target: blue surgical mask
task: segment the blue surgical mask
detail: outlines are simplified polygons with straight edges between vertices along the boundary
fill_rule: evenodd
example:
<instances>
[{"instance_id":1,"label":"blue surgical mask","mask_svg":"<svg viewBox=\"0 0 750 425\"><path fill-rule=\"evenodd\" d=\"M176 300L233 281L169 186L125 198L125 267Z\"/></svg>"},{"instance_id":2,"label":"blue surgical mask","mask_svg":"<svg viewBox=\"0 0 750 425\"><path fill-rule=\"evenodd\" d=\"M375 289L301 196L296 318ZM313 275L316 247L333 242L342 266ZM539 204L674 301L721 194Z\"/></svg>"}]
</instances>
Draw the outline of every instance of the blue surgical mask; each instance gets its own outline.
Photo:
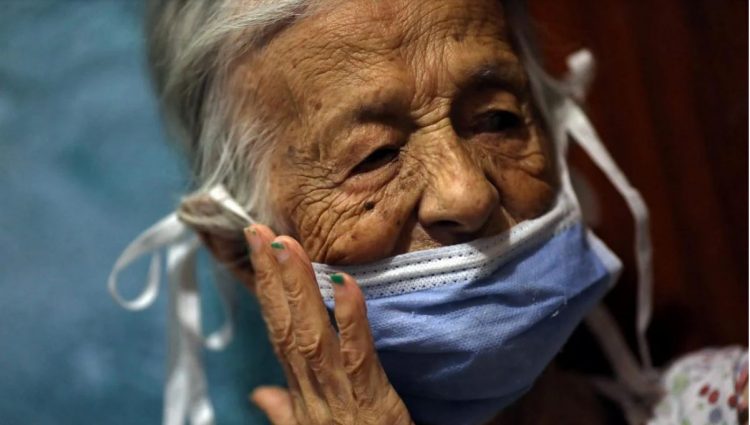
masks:
<instances>
[{"instance_id":1,"label":"blue surgical mask","mask_svg":"<svg viewBox=\"0 0 750 425\"><path fill-rule=\"evenodd\" d=\"M338 271L349 273L356 279L366 299L368 317L379 358L392 384L405 403L415 423L442 425L482 424L526 392L555 355L584 316L612 285L621 269L621 263L581 222L579 211L568 191L562 191L553 209L541 217L521 223L504 233L467 243L399 255L370 264L351 267L333 267L321 264L313 264L324 299L329 307L333 308L333 293L328 274Z\"/></svg>"}]
</instances>

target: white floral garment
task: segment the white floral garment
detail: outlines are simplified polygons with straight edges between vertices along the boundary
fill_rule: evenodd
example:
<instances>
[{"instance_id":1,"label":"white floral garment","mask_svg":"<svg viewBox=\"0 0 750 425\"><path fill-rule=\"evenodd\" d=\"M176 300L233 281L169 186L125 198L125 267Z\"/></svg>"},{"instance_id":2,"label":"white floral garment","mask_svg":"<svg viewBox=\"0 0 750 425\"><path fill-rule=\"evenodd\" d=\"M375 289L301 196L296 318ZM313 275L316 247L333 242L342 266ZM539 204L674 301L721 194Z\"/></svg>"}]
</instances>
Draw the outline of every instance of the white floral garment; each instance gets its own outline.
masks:
<instances>
[{"instance_id":1,"label":"white floral garment","mask_svg":"<svg viewBox=\"0 0 750 425\"><path fill-rule=\"evenodd\" d=\"M726 425L747 424L748 400L748 351L740 346L716 349L705 349L685 356L677 360L665 373L662 378L665 394L654 410L654 416L647 425Z\"/></svg>"}]
</instances>

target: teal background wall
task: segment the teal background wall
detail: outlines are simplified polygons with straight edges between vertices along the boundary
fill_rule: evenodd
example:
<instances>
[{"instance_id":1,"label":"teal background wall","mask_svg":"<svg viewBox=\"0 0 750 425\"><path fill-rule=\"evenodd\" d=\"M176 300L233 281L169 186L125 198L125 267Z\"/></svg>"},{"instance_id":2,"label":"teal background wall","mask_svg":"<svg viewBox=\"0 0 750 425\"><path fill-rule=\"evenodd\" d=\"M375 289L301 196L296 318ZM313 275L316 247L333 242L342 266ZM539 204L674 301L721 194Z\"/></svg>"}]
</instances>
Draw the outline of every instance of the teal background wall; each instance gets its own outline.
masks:
<instances>
[{"instance_id":1,"label":"teal background wall","mask_svg":"<svg viewBox=\"0 0 750 425\"><path fill-rule=\"evenodd\" d=\"M106 278L115 259L131 239L173 209L188 184L180 158L166 143L147 76L142 28L142 2L127 0L96 1L6 0L0 1L0 424L155 424L160 422L165 364L166 287L153 307L141 313L128 313L113 302L106 289ZM243 291L238 319L239 336L225 353L206 353L210 390L221 424L266 424L261 413L247 402L247 392L260 383L283 383L255 304ZM216 327L221 318L209 274L204 274L201 285L205 293L206 328ZM136 294L145 275L146 259L123 276L124 293Z\"/></svg>"}]
</instances>

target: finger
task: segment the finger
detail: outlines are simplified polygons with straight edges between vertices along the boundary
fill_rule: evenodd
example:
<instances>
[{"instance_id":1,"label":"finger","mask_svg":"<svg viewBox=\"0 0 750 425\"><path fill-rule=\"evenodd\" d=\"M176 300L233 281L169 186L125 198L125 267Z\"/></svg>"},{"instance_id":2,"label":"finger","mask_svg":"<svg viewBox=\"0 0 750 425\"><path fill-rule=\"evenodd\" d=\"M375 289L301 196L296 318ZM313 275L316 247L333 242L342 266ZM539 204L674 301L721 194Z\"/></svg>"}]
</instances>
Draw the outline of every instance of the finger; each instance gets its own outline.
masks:
<instances>
[{"instance_id":1,"label":"finger","mask_svg":"<svg viewBox=\"0 0 750 425\"><path fill-rule=\"evenodd\" d=\"M305 357L319 384L320 389L337 421L348 422L343 416L350 415L353 405L353 398L348 377L342 367L338 341L320 293L309 259L302 248L293 238L282 236L276 238L272 246L281 270L282 279L293 322L294 336L298 351Z\"/></svg>"},{"instance_id":2,"label":"finger","mask_svg":"<svg viewBox=\"0 0 750 425\"><path fill-rule=\"evenodd\" d=\"M291 250L295 254L302 265L308 273L312 281L317 282L317 279L311 262L307 254L302 246L296 240L292 238L287 238L293 243L285 244L286 248Z\"/></svg>"},{"instance_id":3,"label":"finger","mask_svg":"<svg viewBox=\"0 0 750 425\"><path fill-rule=\"evenodd\" d=\"M299 423L295 418L291 395L287 390L277 387L259 387L251 394L251 399L266 415L273 425L298 425Z\"/></svg>"},{"instance_id":4,"label":"finger","mask_svg":"<svg viewBox=\"0 0 750 425\"><path fill-rule=\"evenodd\" d=\"M360 407L369 407L383 401L383 397L390 396L393 391L388 379L378 359L366 313L366 305L361 291L353 278L345 273L338 273L331 276L331 280L334 284L335 316L339 331L340 349L345 370L351 382L354 397Z\"/></svg>"},{"instance_id":5,"label":"finger","mask_svg":"<svg viewBox=\"0 0 750 425\"><path fill-rule=\"evenodd\" d=\"M276 236L267 226L255 225L245 229L246 237L250 246L250 259L254 270L256 283L256 294L274 344L280 343L291 337L291 316L279 275L278 266L270 250L269 245Z\"/></svg>"},{"instance_id":6,"label":"finger","mask_svg":"<svg viewBox=\"0 0 750 425\"><path fill-rule=\"evenodd\" d=\"M251 252L250 257L255 272L256 294L268 330L271 343L284 371L293 403L295 414L300 423L310 423L309 416L302 393L312 391L312 385L304 360L295 348L291 316L278 269L278 265L273 255L270 251L270 243L276 236L267 226L255 225L245 229L245 234L249 244Z\"/></svg>"}]
</instances>

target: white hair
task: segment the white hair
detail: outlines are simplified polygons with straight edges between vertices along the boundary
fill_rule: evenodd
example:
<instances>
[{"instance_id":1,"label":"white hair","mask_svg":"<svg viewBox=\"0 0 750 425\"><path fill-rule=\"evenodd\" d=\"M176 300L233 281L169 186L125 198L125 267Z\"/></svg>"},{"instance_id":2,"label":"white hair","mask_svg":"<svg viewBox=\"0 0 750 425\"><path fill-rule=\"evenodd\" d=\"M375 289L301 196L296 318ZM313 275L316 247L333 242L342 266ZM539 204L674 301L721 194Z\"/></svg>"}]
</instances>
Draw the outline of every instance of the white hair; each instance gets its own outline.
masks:
<instances>
[{"instance_id":1,"label":"white hair","mask_svg":"<svg viewBox=\"0 0 750 425\"><path fill-rule=\"evenodd\" d=\"M149 6L147 22L149 56L154 82L168 129L190 161L194 182L193 193L183 198L178 213L182 220L198 230L235 238L244 224L219 210L205 195L216 184L224 184L236 200L258 221L278 228L282 222L273 218L265 196L267 180L267 160L273 138L259 120L247 115L237 120L238 96L233 96L228 84L231 62L242 54L258 48L275 32L292 23L306 12L313 0L152 0Z\"/></svg>"},{"instance_id":2,"label":"white hair","mask_svg":"<svg viewBox=\"0 0 750 425\"><path fill-rule=\"evenodd\" d=\"M268 225L283 233L290 232L284 220L274 216L267 201L268 179L267 160L274 138L260 120L244 114L240 120L237 113L238 99L234 99L228 83L230 65L239 55L259 48L281 29L291 24L311 10L313 3L320 4L322 0L152 0L149 8L147 25L149 48L149 59L167 127L187 156L193 171L194 191L183 199L178 211L180 218L197 230L233 239L242 237L240 231L245 224L228 214L211 201L207 193L214 185L223 184L232 195L255 220ZM517 18L519 13L507 13L507 19L518 21L518 27L509 21L516 37L524 35L520 28L526 25ZM503 0L503 4L516 11L525 11L522 0Z\"/></svg>"}]
</instances>

